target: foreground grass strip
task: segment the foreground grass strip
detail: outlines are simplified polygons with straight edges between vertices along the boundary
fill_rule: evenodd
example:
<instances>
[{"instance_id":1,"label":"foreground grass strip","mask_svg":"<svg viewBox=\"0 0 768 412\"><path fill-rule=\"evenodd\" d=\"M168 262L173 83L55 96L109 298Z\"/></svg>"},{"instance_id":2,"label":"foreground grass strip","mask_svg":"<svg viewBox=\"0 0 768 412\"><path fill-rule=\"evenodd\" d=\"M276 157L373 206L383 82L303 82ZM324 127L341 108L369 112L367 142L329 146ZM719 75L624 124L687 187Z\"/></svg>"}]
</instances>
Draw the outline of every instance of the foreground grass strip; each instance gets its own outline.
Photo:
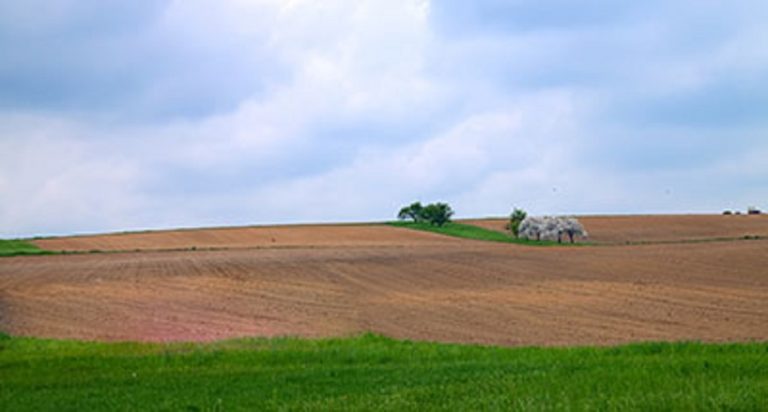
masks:
<instances>
[{"instance_id":1,"label":"foreground grass strip","mask_svg":"<svg viewBox=\"0 0 768 412\"><path fill-rule=\"evenodd\" d=\"M55 254L56 252L41 249L35 245L26 241L20 240L8 240L0 239L0 257L8 256L31 255L40 255Z\"/></svg>"},{"instance_id":2,"label":"foreground grass strip","mask_svg":"<svg viewBox=\"0 0 768 412\"><path fill-rule=\"evenodd\" d=\"M477 226L453 222L450 222L440 227L432 225L428 223L416 222L389 222L388 224L392 226L425 231L451 236L469 239L498 242L540 246L572 245L568 243L559 243L552 241L540 241L518 238L496 231L487 229Z\"/></svg>"},{"instance_id":3,"label":"foreground grass strip","mask_svg":"<svg viewBox=\"0 0 768 412\"><path fill-rule=\"evenodd\" d=\"M713 345L693 343L654 343L605 348L501 348L398 341L369 334L354 338L319 340L279 339L234 340L210 344L105 344L4 337L0 342L0 403L4 410L109 410L451 410L569 409L576 410L759 410L768 405L768 343Z\"/></svg>"}]
</instances>

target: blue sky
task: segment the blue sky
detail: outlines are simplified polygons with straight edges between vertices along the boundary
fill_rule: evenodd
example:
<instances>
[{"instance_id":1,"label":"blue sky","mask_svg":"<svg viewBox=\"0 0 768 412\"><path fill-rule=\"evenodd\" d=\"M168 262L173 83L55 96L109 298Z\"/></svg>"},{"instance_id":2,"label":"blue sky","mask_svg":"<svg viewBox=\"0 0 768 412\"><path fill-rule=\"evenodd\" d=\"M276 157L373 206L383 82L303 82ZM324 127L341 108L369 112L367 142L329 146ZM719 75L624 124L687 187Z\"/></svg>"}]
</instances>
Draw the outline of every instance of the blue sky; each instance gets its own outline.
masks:
<instances>
[{"instance_id":1,"label":"blue sky","mask_svg":"<svg viewBox=\"0 0 768 412\"><path fill-rule=\"evenodd\" d=\"M272 0L109 1L105 0L0 0L0 237L189 226L376 220L391 219L401 205L414 200L450 202L461 216L505 215L515 205L536 214L650 213L718 212L727 208L768 207L768 7L764 1L582 1Z\"/></svg>"}]
</instances>

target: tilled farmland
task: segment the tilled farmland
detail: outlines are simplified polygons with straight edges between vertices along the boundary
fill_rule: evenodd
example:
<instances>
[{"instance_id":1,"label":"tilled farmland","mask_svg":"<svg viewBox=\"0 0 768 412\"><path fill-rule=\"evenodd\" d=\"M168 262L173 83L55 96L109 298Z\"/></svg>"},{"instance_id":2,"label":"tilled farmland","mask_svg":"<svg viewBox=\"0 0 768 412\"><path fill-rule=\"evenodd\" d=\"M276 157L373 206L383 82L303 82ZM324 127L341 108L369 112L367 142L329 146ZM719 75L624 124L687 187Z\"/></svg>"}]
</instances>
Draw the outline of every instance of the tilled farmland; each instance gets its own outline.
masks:
<instances>
[{"instance_id":1,"label":"tilled farmland","mask_svg":"<svg viewBox=\"0 0 768 412\"><path fill-rule=\"evenodd\" d=\"M600 244L672 243L698 241L728 240L759 237L768 238L768 215L668 215L626 216L619 215L615 216L584 216L578 218L588 231L590 242ZM471 219L464 222L492 230L506 232L507 219Z\"/></svg>"},{"instance_id":2,"label":"tilled farmland","mask_svg":"<svg viewBox=\"0 0 768 412\"><path fill-rule=\"evenodd\" d=\"M364 331L378 332L396 338L509 345L601 345L640 341L699 340L710 342L768 340L768 239L720 240L744 229L708 234L710 242L686 242L695 236L677 231L678 244L664 234L664 243L636 245L615 244L575 247L536 247L456 239L405 229L375 225L371 226L313 226L175 231L64 238L39 241L43 247L61 250L115 249L120 250L146 249L151 251L19 257L0 259L0 329L15 335L103 340L180 341L204 341L243 336L344 336ZM584 218L587 230L598 234L611 232ZM222 249L172 251L190 247Z\"/></svg>"},{"instance_id":3,"label":"tilled farmland","mask_svg":"<svg viewBox=\"0 0 768 412\"><path fill-rule=\"evenodd\" d=\"M232 249L243 248L342 247L346 248L380 246L403 246L453 242L457 239L424 232L406 232L383 224L361 225L298 225L171 230L76 236L42 239L33 242L44 249L59 251L135 251L158 250L200 249Z\"/></svg>"}]
</instances>

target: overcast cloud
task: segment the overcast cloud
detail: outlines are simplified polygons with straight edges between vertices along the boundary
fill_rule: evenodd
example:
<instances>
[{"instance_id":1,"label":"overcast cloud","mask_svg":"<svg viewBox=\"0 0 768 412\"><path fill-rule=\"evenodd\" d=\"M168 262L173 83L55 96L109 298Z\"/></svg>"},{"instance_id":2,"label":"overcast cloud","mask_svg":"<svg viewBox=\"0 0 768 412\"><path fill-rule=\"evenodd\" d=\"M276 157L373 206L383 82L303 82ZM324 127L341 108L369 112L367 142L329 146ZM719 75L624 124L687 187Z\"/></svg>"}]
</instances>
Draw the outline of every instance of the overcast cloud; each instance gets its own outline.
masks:
<instances>
[{"instance_id":1,"label":"overcast cloud","mask_svg":"<svg viewBox=\"0 0 768 412\"><path fill-rule=\"evenodd\" d=\"M504 215L515 205L536 213L616 213L717 212L725 208L768 207L768 13L766 1L594 1L258 0L111 1L107 0L0 0L0 237L189 226L376 220L391 219L400 205L414 200L450 202L461 216Z\"/></svg>"}]
</instances>

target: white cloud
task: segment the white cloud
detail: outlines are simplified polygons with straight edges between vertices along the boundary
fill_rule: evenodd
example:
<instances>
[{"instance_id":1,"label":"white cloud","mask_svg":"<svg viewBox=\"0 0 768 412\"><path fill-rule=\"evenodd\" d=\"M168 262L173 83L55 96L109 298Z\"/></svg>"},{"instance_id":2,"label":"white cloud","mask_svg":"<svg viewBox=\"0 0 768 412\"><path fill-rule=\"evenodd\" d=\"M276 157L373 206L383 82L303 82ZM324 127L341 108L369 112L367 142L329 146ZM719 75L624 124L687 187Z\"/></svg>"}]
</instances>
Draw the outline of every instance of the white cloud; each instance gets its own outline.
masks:
<instances>
[{"instance_id":1,"label":"white cloud","mask_svg":"<svg viewBox=\"0 0 768 412\"><path fill-rule=\"evenodd\" d=\"M67 121L35 117L15 117L3 116L0 121L0 175L2 179L0 186L0 236L11 236L38 233L76 230L81 231L98 230L141 224L134 216L146 213L142 210L146 205L139 187L144 174L136 166L103 144L86 143L74 137L86 133ZM8 131L18 134L19 138L9 138Z\"/></svg>"},{"instance_id":2,"label":"white cloud","mask_svg":"<svg viewBox=\"0 0 768 412\"><path fill-rule=\"evenodd\" d=\"M532 185L545 186L548 192L551 173L563 173L579 167L570 156L575 153L573 138L578 126L571 93L555 91L521 97L518 101L492 112L473 114L459 121L446 131L425 141L392 148L370 150L362 154L352 163L324 174L278 182L257 192L249 201L256 213L262 213L266 220L280 220L280 215L303 220L335 220L388 219L399 204L418 199L426 201L444 200L456 203L462 215L504 213L514 199L531 199L527 189ZM502 207L494 212L489 205L498 206L502 202ZM503 201L486 202L491 196ZM488 182L499 185L490 188ZM527 181L527 186L517 185Z\"/></svg>"},{"instance_id":3,"label":"white cloud","mask_svg":"<svg viewBox=\"0 0 768 412\"><path fill-rule=\"evenodd\" d=\"M494 27L463 30L457 26L484 23L459 15L470 8L496 10L481 1L457 8L424 0L362 1L256 0L141 2L116 10L108 6L74 7L75 2L59 0L43 15L30 14L30 6L6 4L2 9L19 21L0 28L0 46L8 46L0 59L0 228L1 236L207 224L386 219L405 201L449 200L462 216L500 214L517 204L536 213L678 211L767 195L755 182L764 170L758 145L765 123L737 125L727 110L720 128L663 123L666 112L699 113L689 102L705 88L717 108L718 91L747 78L756 85L766 72L768 57L759 41L766 34L762 20L738 7L729 16L721 7L704 7L688 17L680 8L619 7L617 21L606 17L600 1L582 11L562 4L562 14L548 19L536 4L515 3L520 16L493 15ZM677 158L683 144L698 144L697 154L714 160L711 167ZM700 22L706 17L724 17L711 33ZM439 5L441 15L458 13L446 26L432 13ZM768 89L742 87L759 101ZM659 197L660 187L673 187L679 196ZM656 119L634 119L648 107ZM573 12L579 24L560 24ZM661 105L668 97L680 95L679 103ZM665 159L655 150L672 147Z\"/></svg>"}]
</instances>

